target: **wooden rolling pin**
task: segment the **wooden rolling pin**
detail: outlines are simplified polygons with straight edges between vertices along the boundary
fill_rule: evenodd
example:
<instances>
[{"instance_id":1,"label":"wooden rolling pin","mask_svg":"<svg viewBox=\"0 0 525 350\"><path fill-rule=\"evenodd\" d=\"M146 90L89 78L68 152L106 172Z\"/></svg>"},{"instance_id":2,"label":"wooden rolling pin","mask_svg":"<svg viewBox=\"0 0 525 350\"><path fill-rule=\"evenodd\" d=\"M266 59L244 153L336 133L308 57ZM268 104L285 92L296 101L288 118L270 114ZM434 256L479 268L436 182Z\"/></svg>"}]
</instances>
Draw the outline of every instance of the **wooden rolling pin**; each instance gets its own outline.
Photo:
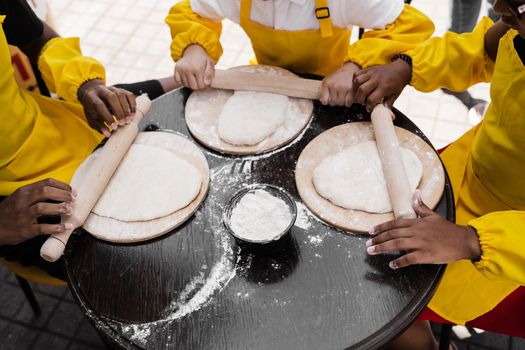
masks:
<instances>
[{"instance_id":1,"label":"wooden rolling pin","mask_svg":"<svg viewBox=\"0 0 525 350\"><path fill-rule=\"evenodd\" d=\"M60 234L53 235L48 238L41 248L40 254L45 261L53 262L59 259L62 255L68 240L74 229L82 226L94 206L123 158L129 149L138 133L138 125L151 106L151 102L145 94L136 98L136 113L131 123L117 129L107 141L100 152L97 157L93 162L89 172L76 189L78 193L72 215L62 217L62 223L71 223L74 228Z\"/></svg>"},{"instance_id":2,"label":"wooden rolling pin","mask_svg":"<svg viewBox=\"0 0 525 350\"><path fill-rule=\"evenodd\" d=\"M395 217L400 218L415 218L416 215L412 207L412 196L401 156L399 144L392 120L392 111L381 104L374 108L371 118L385 178ZM210 86L221 89L257 91L274 93L294 97L310 99L320 99L321 81L289 76L277 76L260 73L245 72L228 70L217 70Z\"/></svg>"},{"instance_id":3,"label":"wooden rolling pin","mask_svg":"<svg viewBox=\"0 0 525 350\"><path fill-rule=\"evenodd\" d=\"M290 76L279 76L260 73L246 72L231 70L222 70L216 69L214 78L211 83L212 88L231 90L237 90L252 91L267 92L284 95L292 97L302 98L315 100L320 98L321 88L321 81Z\"/></svg>"},{"instance_id":4,"label":"wooden rolling pin","mask_svg":"<svg viewBox=\"0 0 525 350\"><path fill-rule=\"evenodd\" d=\"M405 167L402 159L400 145L394 127L392 119L393 114L391 110L380 104L374 108L371 115L371 119L375 135L378 151L382 165L384 175L395 218L416 218L417 216L412 207L412 196Z\"/></svg>"}]
</instances>

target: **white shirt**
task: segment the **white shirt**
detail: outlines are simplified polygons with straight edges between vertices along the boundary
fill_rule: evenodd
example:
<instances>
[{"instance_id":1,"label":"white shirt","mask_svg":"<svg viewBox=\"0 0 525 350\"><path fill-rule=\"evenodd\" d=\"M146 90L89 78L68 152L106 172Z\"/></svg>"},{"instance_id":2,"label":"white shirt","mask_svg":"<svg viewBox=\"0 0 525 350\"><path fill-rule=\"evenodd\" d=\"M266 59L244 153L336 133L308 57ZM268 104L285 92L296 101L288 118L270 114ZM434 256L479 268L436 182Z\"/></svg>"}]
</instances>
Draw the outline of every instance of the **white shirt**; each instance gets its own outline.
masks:
<instances>
[{"instance_id":1,"label":"white shirt","mask_svg":"<svg viewBox=\"0 0 525 350\"><path fill-rule=\"evenodd\" d=\"M329 0L330 17L333 25L343 28L350 28L355 25L367 29L384 29L386 25L394 22L404 9L404 0ZM319 29L319 22L315 15L315 0L252 0L251 20L260 24L275 29L293 31L315 29ZM193 11L203 17L217 21L227 18L237 23L240 23L240 0L189 0Z\"/></svg>"}]
</instances>

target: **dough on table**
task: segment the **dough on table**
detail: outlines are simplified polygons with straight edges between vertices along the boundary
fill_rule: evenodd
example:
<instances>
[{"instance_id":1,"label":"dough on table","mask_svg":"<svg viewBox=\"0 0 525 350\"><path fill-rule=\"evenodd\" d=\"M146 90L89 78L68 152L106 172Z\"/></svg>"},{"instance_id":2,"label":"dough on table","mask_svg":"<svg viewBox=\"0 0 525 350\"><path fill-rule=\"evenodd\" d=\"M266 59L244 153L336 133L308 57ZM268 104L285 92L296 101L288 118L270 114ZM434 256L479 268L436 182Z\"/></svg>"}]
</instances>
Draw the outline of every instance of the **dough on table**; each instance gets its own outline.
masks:
<instances>
[{"instance_id":1,"label":"dough on table","mask_svg":"<svg viewBox=\"0 0 525 350\"><path fill-rule=\"evenodd\" d=\"M202 178L200 173L193 165L170 152L161 148L144 145L133 144L118 168L92 212L100 216L108 217L122 221L146 221L165 216L185 207L193 201L201 189Z\"/></svg>"},{"instance_id":2,"label":"dough on table","mask_svg":"<svg viewBox=\"0 0 525 350\"><path fill-rule=\"evenodd\" d=\"M348 209L335 204L318 193L313 181L314 171L326 158L336 154L350 147L371 141L375 141L375 135L374 130L370 122L353 122L339 125L324 131L318 135L308 143L297 160L295 171L295 178L298 192L304 203L313 214L326 223L346 231L357 233L367 233L371 227L394 219L393 212L375 213L354 209ZM399 127L394 127L400 146L413 152L418 158L422 165L423 174L418 186L423 202L432 209L439 203L443 193L445 182L445 173L440 159L434 149L418 135Z\"/></svg>"},{"instance_id":3,"label":"dough on table","mask_svg":"<svg viewBox=\"0 0 525 350\"><path fill-rule=\"evenodd\" d=\"M225 104L218 121L218 128L219 136L222 140L234 145L254 145L262 141L277 130L285 121L289 97L270 93L247 91L235 91Z\"/></svg>"},{"instance_id":4,"label":"dough on table","mask_svg":"<svg viewBox=\"0 0 525 350\"><path fill-rule=\"evenodd\" d=\"M392 208L377 148L375 141L368 141L348 147L335 154L325 157L314 170L312 180L316 190L321 196L339 207L375 213L386 213L391 212ZM401 147L401 154L412 192L416 189L422 176L423 170L421 162L413 152Z\"/></svg>"},{"instance_id":5,"label":"dough on table","mask_svg":"<svg viewBox=\"0 0 525 350\"><path fill-rule=\"evenodd\" d=\"M293 140L306 128L312 117L313 105L311 100L278 96L278 102L266 97L257 103L256 98L268 94L251 92L234 92L230 90L216 89L205 89L192 92L186 103L185 110L185 119L188 128L194 138L208 148L225 154L242 155L255 155L274 150L287 144ZM294 74L281 68L261 65L253 65L230 68L234 70L279 76L295 76ZM246 122L247 111L259 116L260 122L264 123L263 127L256 125L253 134L248 135L244 126L239 125L239 120ZM271 112L281 109L285 99L287 103L283 114ZM242 105L241 96L250 100L250 105ZM233 111L233 103L240 107L240 111ZM232 113L226 114L225 109L232 109ZM253 119L248 122L253 125ZM271 117L273 120L264 120ZM280 121L281 116L285 119Z\"/></svg>"}]
</instances>

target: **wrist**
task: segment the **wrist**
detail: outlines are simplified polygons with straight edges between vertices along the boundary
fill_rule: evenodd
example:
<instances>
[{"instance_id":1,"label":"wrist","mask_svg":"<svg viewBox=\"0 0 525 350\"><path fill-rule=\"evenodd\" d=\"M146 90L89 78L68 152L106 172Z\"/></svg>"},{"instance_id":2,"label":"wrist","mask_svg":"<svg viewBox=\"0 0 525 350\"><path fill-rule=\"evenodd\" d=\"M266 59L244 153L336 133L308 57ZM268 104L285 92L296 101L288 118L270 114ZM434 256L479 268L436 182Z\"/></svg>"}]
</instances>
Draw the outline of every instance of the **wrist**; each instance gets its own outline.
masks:
<instances>
[{"instance_id":1,"label":"wrist","mask_svg":"<svg viewBox=\"0 0 525 350\"><path fill-rule=\"evenodd\" d=\"M207 55L207 53L205 49L199 44L189 44L184 50L182 56L183 58L195 54L203 54Z\"/></svg>"},{"instance_id":2,"label":"wrist","mask_svg":"<svg viewBox=\"0 0 525 350\"><path fill-rule=\"evenodd\" d=\"M478 234L475 228L471 226L465 226L465 233L466 247L467 251L466 254L466 258L474 262L479 261L481 257L482 252Z\"/></svg>"},{"instance_id":3,"label":"wrist","mask_svg":"<svg viewBox=\"0 0 525 350\"><path fill-rule=\"evenodd\" d=\"M97 78L95 79L91 79L86 81L80 85L77 91L77 97L78 101L82 102L82 100L86 93L90 89L96 86L100 85L104 85L104 83L101 79Z\"/></svg>"},{"instance_id":4,"label":"wrist","mask_svg":"<svg viewBox=\"0 0 525 350\"><path fill-rule=\"evenodd\" d=\"M396 70L402 78L402 80L405 85L409 85L411 81L412 77L412 60L410 56L402 54L397 54L392 57L392 62L391 64Z\"/></svg>"}]
</instances>

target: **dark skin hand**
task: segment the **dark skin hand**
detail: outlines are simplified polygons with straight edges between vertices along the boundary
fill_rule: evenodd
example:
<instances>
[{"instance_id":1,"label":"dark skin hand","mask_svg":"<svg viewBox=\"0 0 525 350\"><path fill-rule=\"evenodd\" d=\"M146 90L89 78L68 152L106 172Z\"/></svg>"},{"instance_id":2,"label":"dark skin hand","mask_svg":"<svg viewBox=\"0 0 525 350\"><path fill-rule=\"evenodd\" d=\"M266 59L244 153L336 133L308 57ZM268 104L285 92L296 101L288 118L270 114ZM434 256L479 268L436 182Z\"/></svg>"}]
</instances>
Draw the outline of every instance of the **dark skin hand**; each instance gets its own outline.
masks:
<instances>
[{"instance_id":1,"label":"dark skin hand","mask_svg":"<svg viewBox=\"0 0 525 350\"><path fill-rule=\"evenodd\" d=\"M45 179L22 187L18 189L0 203L0 244L16 244L40 235L49 235L63 232L68 229L72 229L72 224L37 224L37 218L41 216L62 215L70 215L73 208L75 193L69 185L54 179ZM60 203L46 203L50 200L56 201Z\"/></svg>"},{"instance_id":2,"label":"dark skin hand","mask_svg":"<svg viewBox=\"0 0 525 350\"><path fill-rule=\"evenodd\" d=\"M392 108L395 101L399 96L406 85L410 84L411 68L407 63L401 60L397 60L389 64L373 67L365 69L354 74L354 85L356 102L365 106L369 113L377 104L384 103L388 108Z\"/></svg>"},{"instance_id":3,"label":"dark skin hand","mask_svg":"<svg viewBox=\"0 0 525 350\"><path fill-rule=\"evenodd\" d=\"M405 87L410 83L411 75L411 68L407 63L400 59L385 65L371 67L354 73L354 86L356 102L366 106L369 112L378 104L383 103L390 109ZM499 40L508 30L509 26L501 21L498 21L495 25L490 28L485 35L485 50L488 56L495 61Z\"/></svg>"},{"instance_id":4,"label":"dark skin hand","mask_svg":"<svg viewBox=\"0 0 525 350\"><path fill-rule=\"evenodd\" d=\"M105 86L99 78L82 83L77 92L78 101L82 104L89 124L92 128L101 132L104 136L109 137L114 130L121 126L130 122L135 111L136 104L135 97L132 93L125 90L110 86ZM37 67L39 54L46 43L50 40L59 36L51 27L44 23L44 28L43 33L40 38L36 39L27 45L21 48L22 50L30 60L33 67Z\"/></svg>"},{"instance_id":5,"label":"dark skin hand","mask_svg":"<svg viewBox=\"0 0 525 350\"><path fill-rule=\"evenodd\" d=\"M108 87L99 79L94 79L84 83L79 87L77 95L79 102L83 105L85 114L89 124L92 128L101 132L104 136L109 137L112 131L125 124L129 124L135 111L136 107L135 95L128 91L118 88L112 86Z\"/></svg>"},{"instance_id":6,"label":"dark skin hand","mask_svg":"<svg viewBox=\"0 0 525 350\"><path fill-rule=\"evenodd\" d=\"M421 201L418 191L414 197L413 207L419 218L415 219L398 219L375 226L370 234L374 237L366 242L368 255L373 255L403 251L404 255L390 262L389 266L394 269L416 264L443 264L465 259L476 261L481 258L481 249L477 233L472 227L457 225L448 221L434 212Z\"/></svg>"}]
</instances>

